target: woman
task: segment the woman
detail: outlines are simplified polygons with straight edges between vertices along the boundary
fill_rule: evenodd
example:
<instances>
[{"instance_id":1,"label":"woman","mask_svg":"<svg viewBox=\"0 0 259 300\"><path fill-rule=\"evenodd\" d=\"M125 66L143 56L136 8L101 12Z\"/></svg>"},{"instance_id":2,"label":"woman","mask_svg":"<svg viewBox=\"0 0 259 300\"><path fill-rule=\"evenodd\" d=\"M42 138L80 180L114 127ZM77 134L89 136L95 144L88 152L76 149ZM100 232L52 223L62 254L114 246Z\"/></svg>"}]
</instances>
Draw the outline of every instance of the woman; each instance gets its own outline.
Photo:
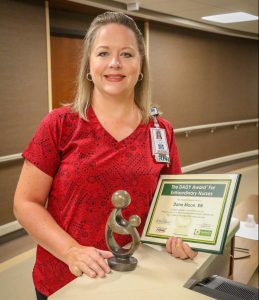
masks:
<instances>
[{"instance_id":1,"label":"woman","mask_svg":"<svg viewBox=\"0 0 259 300\"><path fill-rule=\"evenodd\" d=\"M156 185L160 174L180 174L181 170L172 127L167 121L158 116L159 126L165 130L170 152L170 164L156 162L150 148L150 129L155 125L149 116L149 78L143 38L134 21L129 17L121 13L107 12L94 19L86 35L79 79L77 96L73 106L54 110L43 120L27 148L23 153L25 160L14 199L14 209L16 217L28 232L38 243L36 263L33 272L33 277L38 299L44 299L84 272L89 277L103 277L111 271L105 260L113 255L106 248L104 232L106 221L112 209L111 196L117 190L125 190L131 195L132 203L125 211L126 218L133 214L139 215L143 221L138 230L142 231ZM179 239L169 239L167 243L167 251L177 258L193 258L197 254ZM117 239L122 246L130 241L124 235Z\"/></svg>"}]
</instances>

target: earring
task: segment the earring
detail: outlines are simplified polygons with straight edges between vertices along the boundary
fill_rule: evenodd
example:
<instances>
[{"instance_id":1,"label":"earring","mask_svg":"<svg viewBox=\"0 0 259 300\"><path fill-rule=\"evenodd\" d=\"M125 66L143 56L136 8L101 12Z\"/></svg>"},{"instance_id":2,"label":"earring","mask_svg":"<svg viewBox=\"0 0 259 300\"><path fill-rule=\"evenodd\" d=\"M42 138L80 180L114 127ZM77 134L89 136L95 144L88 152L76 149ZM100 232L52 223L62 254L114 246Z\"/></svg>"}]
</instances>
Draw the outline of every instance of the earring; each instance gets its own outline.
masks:
<instances>
[{"instance_id":1,"label":"earring","mask_svg":"<svg viewBox=\"0 0 259 300\"><path fill-rule=\"evenodd\" d=\"M87 73L86 76L87 80L92 82L92 80L93 82L92 77L90 73Z\"/></svg>"},{"instance_id":2,"label":"earring","mask_svg":"<svg viewBox=\"0 0 259 300\"><path fill-rule=\"evenodd\" d=\"M140 73L139 75L138 82L142 81L144 76L143 77L143 73Z\"/></svg>"}]
</instances>

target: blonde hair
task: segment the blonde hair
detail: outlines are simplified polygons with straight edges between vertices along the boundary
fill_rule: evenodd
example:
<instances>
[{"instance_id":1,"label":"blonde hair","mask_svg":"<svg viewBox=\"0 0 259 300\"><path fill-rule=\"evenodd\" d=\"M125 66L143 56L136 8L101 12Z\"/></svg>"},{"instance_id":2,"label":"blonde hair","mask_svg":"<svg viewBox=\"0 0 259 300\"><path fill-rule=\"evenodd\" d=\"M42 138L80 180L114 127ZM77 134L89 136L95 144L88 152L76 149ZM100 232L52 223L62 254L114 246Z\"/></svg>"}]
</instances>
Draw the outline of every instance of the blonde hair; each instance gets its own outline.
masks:
<instances>
[{"instance_id":1,"label":"blonde hair","mask_svg":"<svg viewBox=\"0 0 259 300\"><path fill-rule=\"evenodd\" d=\"M98 31L101 27L113 23L125 26L133 31L137 41L139 52L142 58L142 66L143 80L137 82L134 95L136 104L140 110L142 115L142 121L147 122L149 118L150 102L149 70L148 64L145 51L145 45L143 36L135 22L132 18L120 12L106 12L97 16L92 22L85 36L82 56L81 61L80 70L77 82L77 90L75 100L72 106L72 110L78 113L81 118L87 120L86 111L91 104L91 100L93 88L94 87L93 82L87 80L87 74L89 71L89 61L92 47Z\"/></svg>"}]
</instances>

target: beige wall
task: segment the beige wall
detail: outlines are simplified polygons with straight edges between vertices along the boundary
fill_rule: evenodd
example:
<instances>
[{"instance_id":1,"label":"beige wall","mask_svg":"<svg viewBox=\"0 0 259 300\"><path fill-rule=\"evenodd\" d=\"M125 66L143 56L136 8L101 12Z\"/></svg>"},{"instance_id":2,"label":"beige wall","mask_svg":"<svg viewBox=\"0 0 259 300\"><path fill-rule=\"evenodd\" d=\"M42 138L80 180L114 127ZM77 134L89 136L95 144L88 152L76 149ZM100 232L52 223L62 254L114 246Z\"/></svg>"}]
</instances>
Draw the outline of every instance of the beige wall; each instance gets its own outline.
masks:
<instances>
[{"instance_id":1,"label":"beige wall","mask_svg":"<svg viewBox=\"0 0 259 300\"><path fill-rule=\"evenodd\" d=\"M7 155L21 152L31 137L39 121L48 111L47 76L47 59L46 36L45 13L44 3L40 4L23 1L2 0L0 3L0 17L1 23L0 30L2 51L0 53L1 65L0 78L1 86L0 95L1 99L0 104L1 115L0 122L0 126L3 130L1 133L1 140L0 155Z\"/></svg>"},{"instance_id":2,"label":"beige wall","mask_svg":"<svg viewBox=\"0 0 259 300\"><path fill-rule=\"evenodd\" d=\"M15 219L12 212L12 203L15 190L23 162L22 160L18 161L15 161L6 163L2 163L0 166L0 221L0 225L13 221Z\"/></svg>"},{"instance_id":3,"label":"beige wall","mask_svg":"<svg viewBox=\"0 0 259 300\"><path fill-rule=\"evenodd\" d=\"M233 127L218 129L213 133L211 134L209 130L197 133L193 133L187 138L183 135L177 135L176 138L181 161L182 166L186 166L191 164L208 160L215 158L234 154L258 149L258 128L254 125L243 125L237 130L233 129Z\"/></svg>"},{"instance_id":4,"label":"beige wall","mask_svg":"<svg viewBox=\"0 0 259 300\"><path fill-rule=\"evenodd\" d=\"M258 117L258 54L257 41L220 35L172 26L150 24L150 59L152 78L152 85L153 101L159 104L164 116L173 124L174 128L178 128L213 123L240 120ZM214 134L208 134L209 130L193 134L188 138L177 136L177 141L182 163L184 165L236 153L257 149L258 141L257 135L258 129L254 124L241 127L236 131L230 128L217 130Z\"/></svg>"},{"instance_id":5,"label":"beige wall","mask_svg":"<svg viewBox=\"0 0 259 300\"><path fill-rule=\"evenodd\" d=\"M26 145L27 145L40 121L48 111L47 61L46 46L46 37L45 10L43 1L24 1L0 0L0 59L1 63L0 76L1 87L0 92L0 109L1 113L0 122L0 139L1 143L0 148L0 156L3 156L22 152ZM12 162L11 164L0 164L0 225L15 219L12 213L12 204L14 191L20 171L21 166L21 162Z\"/></svg>"}]
</instances>

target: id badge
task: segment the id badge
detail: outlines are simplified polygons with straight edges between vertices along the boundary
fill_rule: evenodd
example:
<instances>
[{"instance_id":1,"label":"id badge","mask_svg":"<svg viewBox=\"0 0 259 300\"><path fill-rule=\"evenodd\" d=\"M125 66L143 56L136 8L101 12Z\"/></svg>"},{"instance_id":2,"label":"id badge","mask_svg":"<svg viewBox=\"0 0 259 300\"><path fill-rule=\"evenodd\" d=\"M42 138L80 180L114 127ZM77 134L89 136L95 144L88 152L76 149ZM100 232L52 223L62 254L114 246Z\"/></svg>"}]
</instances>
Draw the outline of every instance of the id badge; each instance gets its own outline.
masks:
<instances>
[{"instance_id":1,"label":"id badge","mask_svg":"<svg viewBox=\"0 0 259 300\"><path fill-rule=\"evenodd\" d=\"M156 161L159 162L166 163L170 163L169 149L168 146L165 129L161 128L150 128L150 132L152 144L152 153L155 158Z\"/></svg>"}]
</instances>

